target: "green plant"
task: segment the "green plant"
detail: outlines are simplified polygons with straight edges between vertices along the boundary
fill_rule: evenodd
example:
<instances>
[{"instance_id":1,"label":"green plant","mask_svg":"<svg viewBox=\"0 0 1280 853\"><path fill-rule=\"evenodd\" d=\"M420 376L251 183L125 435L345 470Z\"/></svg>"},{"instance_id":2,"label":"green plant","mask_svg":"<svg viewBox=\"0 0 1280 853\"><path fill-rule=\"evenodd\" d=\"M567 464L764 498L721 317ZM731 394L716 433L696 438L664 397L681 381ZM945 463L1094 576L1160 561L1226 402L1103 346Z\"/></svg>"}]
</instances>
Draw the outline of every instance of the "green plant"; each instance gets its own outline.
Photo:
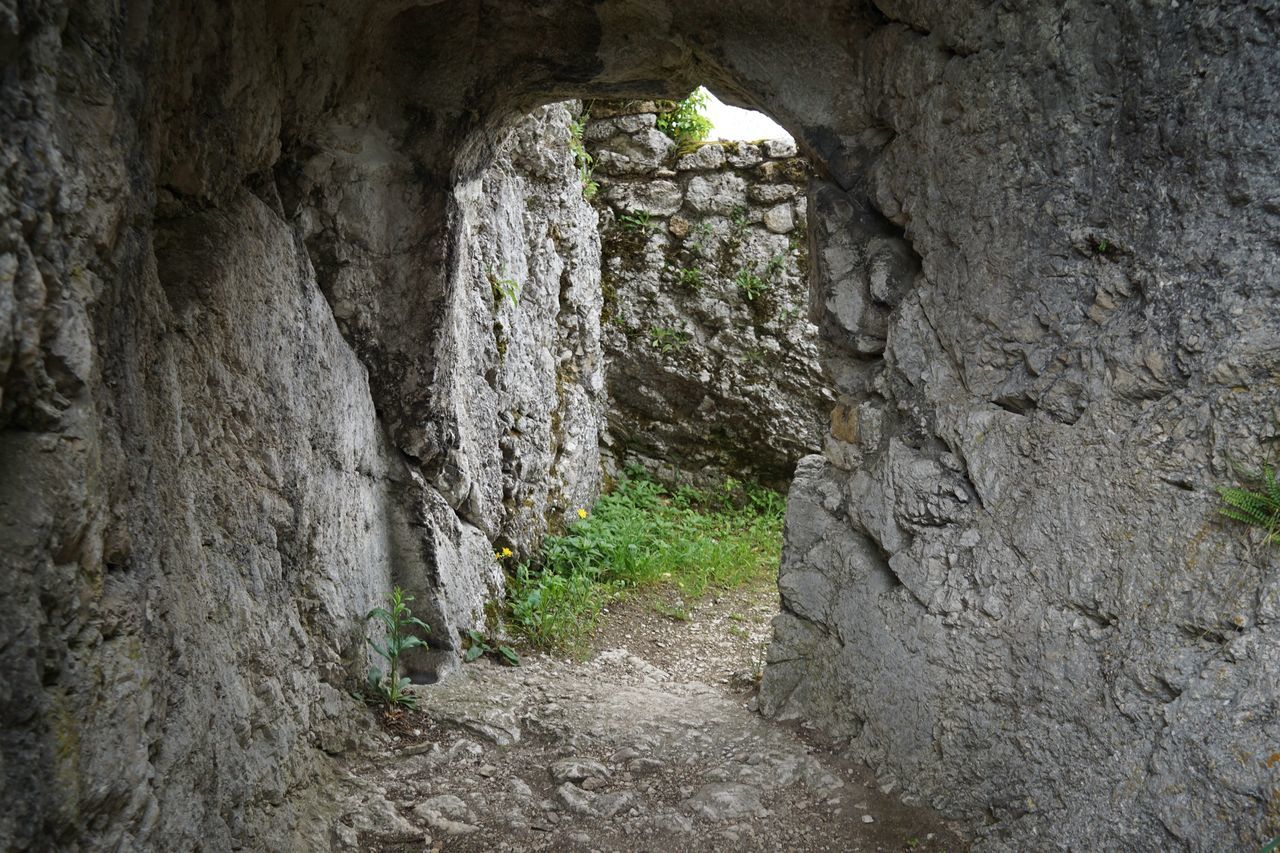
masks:
<instances>
[{"instance_id":1,"label":"green plant","mask_svg":"<svg viewBox=\"0 0 1280 853\"><path fill-rule=\"evenodd\" d=\"M690 335L682 330L664 327L652 327L649 331L649 340L651 347L663 353L671 353L684 348L690 342Z\"/></svg>"},{"instance_id":2,"label":"green plant","mask_svg":"<svg viewBox=\"0 0 1280 853\"><path fill-rule=\"evenodd\" d=\"M742 268L735 278L735 283L745 299L749 301L753 301L763 295L769 286L767 281L746 268Z\"/></svg>"},{"instance_id":3,"label":"green plant","mask_svg":"<svg viewBox=\"0 0 1280 853\"><path fill-rule=\"evenodd\" d=\"M717 491L707 494L707 504L718 504L724 511L729 512L739 508L742 504L740 497L744 494L743 483L735 478L727 476Z\"/></svg>"},{"instance_id":4,"label":"green plant","mask_svg":"<svg viewBox=\"0 0 1280 853\"><path fill-rule=\"evenodd\" d=\"M521 284L516 279L509 277L500 277L490 268L488 275L493 292L495 303L504 298L509 300L513 307L517 307L522 288Z\"/></svg>"},{"instance_id":5,"label":"green plant","mask_svg":"<svg viewBox=\"0 0 1280 853\"><path fill-rule=\"evenodd\" d=\"M786 259L784 255L779 254L771 257L766 265L764 273L766 277L771 277L782 272L785 268Z\"/></svg>"},{"instance_id":6,"label":"green plant","mask_svg":"<svg viewBox=\"0 0 1280 853\"><path fill-rule=\"evenodd\" d=\"M467 634L468 645L464 655L464 661L468 663L473 662L485 654L491 654L504 664L511 666L520 666L520 657L509 645L494 644L480 632L474 629L468 629Z\"/></svg>"},{"instance_id":7,"label":"green plant","mask_svg":"<svg viewBox=\"0 0 1280 853\"><path fill-rule=\"evenodd\" d=\"M1258 853L1277 853L1280 849L1280 836L1276 836L1264 844Z\"/></svg>"},{"instance_id":8,"label":"green plant","mask_svg":"<svg viewBox=\"0 0 1280 853\"><path fill-rule=\"evenodd\" d=\"M740 205L736 205L731 209L730 218L732 224L736 230L741 231L747 227L747 207Z\"/></svg>"},{"instance_id":9,"label":"green plant","mask_svg":"<svg viewBox=\"0 0 1280 853\"><path fill-rule=\"evenodd\" d=\"M388 632L382 646L369 637L367 641L374 651L388 662L388 672L384 673L376 666L371 667L368 674L368 685L372 692L390 707L400 705L410 708L416 708L416 699L405 691L410 683L409 679L400 675L400 657L404 651L425 645L425 641L409 632L415 627L429 633L430 629L426 623L413 616L409 604L415 599L397 586L393 590L388 601L388 607L375 607L366 615L366 621L378 620Z\"/></svg>"},{"instance_id":10,"label":"green plant","mask_svg":"<svg viewBox=\"0 0 1280 853\"><path fill-rule=\"evenodd\" d=\"M574 647L580 638L593 627L600 610L610 597L608 589L597 582L593 575L582 572L562 572L559 567L544 564L543 570L535 570L526 564L518 566L507 587L507 602L512 621L518 631L533 645L547 649L564 650Z\"/></svg>"},{"instance_id":11,"label":"green plant","mask_svg":"<svg viewBox=\"0 0 1280 853\"><path fill-rule=\"evenodd\" d=\"M659 226L650 213L644 210L637 210L629 214L623 214L618 218L622 228L627 231L636 232L643 232L656 230Z\"/></svg>"},{"instance_id":12,"label":"green plant","mask_svg":"<svg viewBox=\"0 0 1280 853\"><path fill-rule=\"evenodd\" d=\"M707 91L699 87L682 100L674 103L670 108L660 112L657 118L657 128L676 142L680 151L688 151L707 138L712 128L712 124L705 114L708 103Z\"/></svg>"},{"instance_id":13,"label":"green plant","mask_svg":"<svg viewBox=\"0 0 1280 853\"><path fill-rule=\"evenodd\" d=\"M692 615L683 602L678 602L673 604L656 603L653 608L659 614L674 621L687 622L691 620Z\"/></svg>"},{"instance_id":14,"label":"green plant","mask_svg":"<svg viewBox=\"0 0 1280 853\"><path fill-rule=\"evenodd\" d=\"M692 290L697 291L701 289L704 284L704 279L702 270L696 267L688 267L680 270L678 276L680 284Z\"/></svg>"},{"instance_id":15,"label":"green plant","mask_svg":"<svg viewBox=\"0 0 1280 853\"><path fill-rule=\"evenodd\" d=\"M782 497L768 497L768 491L733 482L711 493L686 487L670 492L633 469L619 479L613 491L601 498L587 518L576 521L565 535L547 537L536 564L518 566L508 585L508 602L513 628L535 646L559 651L579 651L606 603L644 588L669 588L679 603L655 605L672 619L687 615L688 604L705 594L709 588L730 588L769 577L777 568L781 547ZM745 506L736 498L746 492Z\"/></svg>"},{"instance_id":16,"label":"green plant","mask_svg":"<svg viewBox=\"0 0 1280 853\"><path fill-rule=\"evenodd\" d=\"M1219 512L1229 518L1262 529L1266 534L1264 542L1280 545L1280 474L1275 467L1264 463L1260 472L1253 473L1240 471L1244 479L1257 485L1258 489L1239 487L1218 487L1217 491L1222 501Z\"/></svg>"},{"instance_id":17,"label":"green plant","mask_svg":"<svg viewBox=\"0 0 1280 853\"><path fill-rule=\"evenodd\" d=\"M691 232L694 236L689 242L689 249L694 253L706 257L711 242L714 237L714 230L710 223L702 222L692 227Z\"/></svg>"},{"instance_id":18,"label":"green plant","mask_svg":"<svg viewBox=\"0 0 1280 853\"><path fill-rule=\"evenodd\" d=\"M592 179L594 159L586 149L583 140L583 135L586 125L590 118L589 113L584 113L581 117L570 122L570 134L569 147L574 156L576 166L582 186L584 199L589 201L597 195L600 185Z\"/></svg>"}]
</instances>

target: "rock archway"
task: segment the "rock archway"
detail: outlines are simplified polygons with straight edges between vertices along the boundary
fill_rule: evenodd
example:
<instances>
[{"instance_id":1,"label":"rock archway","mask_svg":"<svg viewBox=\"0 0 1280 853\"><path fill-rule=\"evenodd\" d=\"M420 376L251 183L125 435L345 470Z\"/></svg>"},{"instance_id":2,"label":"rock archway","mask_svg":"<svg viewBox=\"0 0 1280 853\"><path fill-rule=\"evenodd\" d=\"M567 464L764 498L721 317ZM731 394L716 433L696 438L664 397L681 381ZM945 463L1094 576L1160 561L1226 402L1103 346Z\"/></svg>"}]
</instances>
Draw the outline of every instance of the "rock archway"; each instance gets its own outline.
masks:
<instances>
[{"instance_id":1,"label":"rock archway","mask_svg":"<svg viewBox=\"0 0 1280 853\"><path fill-rule=\"evenodd\" d=\"M362 610L396 577L432 593L436 620L449 625L487 583L476 567L502 523L501 476L464 353L472 296L459 270L468 199L505 125L532 106L565 97L671 95L703 81L785 123L826 177L813 193L815 296L839 402L825 452L800 468L781 583L786 604L765 686L766 706L851 737L850 752L956 815L994 820L988 844L1232 848L1275 832L1279 583L1274 557L1214 520L1212 486L1231 477L1229 459L1261 456L1277 440L1277 145L1280 19L1272 4L944 3L475 2L65 3L24 2L0 15L5 174L0 204L0 526L6 589L0 632L5 808L0 837L15 846L156 847L260 845L292 837L352 714L344 692L359 672Z\"/></svg>"}]
</instances>

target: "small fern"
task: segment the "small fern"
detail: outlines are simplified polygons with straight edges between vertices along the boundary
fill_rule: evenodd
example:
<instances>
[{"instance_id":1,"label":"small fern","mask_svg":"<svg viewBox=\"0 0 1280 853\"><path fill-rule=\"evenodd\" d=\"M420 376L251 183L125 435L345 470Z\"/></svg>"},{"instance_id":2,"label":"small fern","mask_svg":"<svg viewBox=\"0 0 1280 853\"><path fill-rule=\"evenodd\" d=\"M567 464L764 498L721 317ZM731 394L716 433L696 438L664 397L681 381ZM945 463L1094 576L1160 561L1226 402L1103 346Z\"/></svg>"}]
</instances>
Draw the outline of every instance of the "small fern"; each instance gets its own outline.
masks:
<instances>
[{"instance_id":1,"label":"small fern","mask_svg":"<svg viewBox=\"0 0 1280 853\"><path fill-rule=\"evenodd\" d=\"M585 147L583 139L586 126L590 119L590 113L583 113L577 120L571 120L569 127L570 131L569 147L573 155L581 184L584 199L590 201L596 196L599 190L599 184L593 179L594 159Z\"/></svg>"},{"instance_id":2,"label":"small fern","mask_svg":"<svg viewBox=\"0 0 1280 853\"><path fill-rule=\"evenodd\" d=\"M1219 508L1220 515L1266 531L1265 543L1280 544L1280 479L1276 468L1265 463L1260 474L1248 475L1247 479L1259 481L1261 490L1238 487L1218 487L1217 491L1223 503Z\"/></svg>"}]
</instances>

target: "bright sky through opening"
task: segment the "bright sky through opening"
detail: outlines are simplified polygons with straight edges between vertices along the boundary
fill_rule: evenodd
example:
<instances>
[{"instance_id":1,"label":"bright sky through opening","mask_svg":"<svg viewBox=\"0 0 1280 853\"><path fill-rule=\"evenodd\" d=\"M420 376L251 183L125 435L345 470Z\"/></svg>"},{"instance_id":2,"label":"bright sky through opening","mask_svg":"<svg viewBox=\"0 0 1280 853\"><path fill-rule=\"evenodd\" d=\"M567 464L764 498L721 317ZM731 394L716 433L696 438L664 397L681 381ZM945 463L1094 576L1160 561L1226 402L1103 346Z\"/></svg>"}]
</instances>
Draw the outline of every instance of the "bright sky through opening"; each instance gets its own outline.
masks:
<instances>
[{"instance_id":1,"label":"bright sky through opening","mask_svg":"<svg viewBox=\"0 0 1280 853\"><path fill-rule=\"evenodd\" d=\"M764 114L724 104L712 93L703 88L708 97L707 116L714 125L708 137L714 139L736 141L750 141L766 139L779 139L792 140L791 135L783 128Z\"/></svg>"}]
</instances>

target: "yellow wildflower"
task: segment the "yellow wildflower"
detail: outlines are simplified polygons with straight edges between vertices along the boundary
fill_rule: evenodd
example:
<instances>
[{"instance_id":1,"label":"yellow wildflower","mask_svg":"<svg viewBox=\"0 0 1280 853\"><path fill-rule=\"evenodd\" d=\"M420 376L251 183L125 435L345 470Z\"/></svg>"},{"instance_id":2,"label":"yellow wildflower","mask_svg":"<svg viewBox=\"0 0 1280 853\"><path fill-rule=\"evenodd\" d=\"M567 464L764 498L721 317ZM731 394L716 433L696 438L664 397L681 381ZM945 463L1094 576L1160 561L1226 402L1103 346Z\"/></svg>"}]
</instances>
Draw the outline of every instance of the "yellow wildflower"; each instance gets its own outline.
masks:
<instances>
[{"instance_id":1,"label":"yellow wildflower","mask_svg":"<svg viewBox=\"0 0 1280 853\"><path fill-rule=\"evenodd\" d=\"M584 508L578 508L577 512L579 519L586 519L589 515L588 511Z\"/></svg>"}]
</instances>

